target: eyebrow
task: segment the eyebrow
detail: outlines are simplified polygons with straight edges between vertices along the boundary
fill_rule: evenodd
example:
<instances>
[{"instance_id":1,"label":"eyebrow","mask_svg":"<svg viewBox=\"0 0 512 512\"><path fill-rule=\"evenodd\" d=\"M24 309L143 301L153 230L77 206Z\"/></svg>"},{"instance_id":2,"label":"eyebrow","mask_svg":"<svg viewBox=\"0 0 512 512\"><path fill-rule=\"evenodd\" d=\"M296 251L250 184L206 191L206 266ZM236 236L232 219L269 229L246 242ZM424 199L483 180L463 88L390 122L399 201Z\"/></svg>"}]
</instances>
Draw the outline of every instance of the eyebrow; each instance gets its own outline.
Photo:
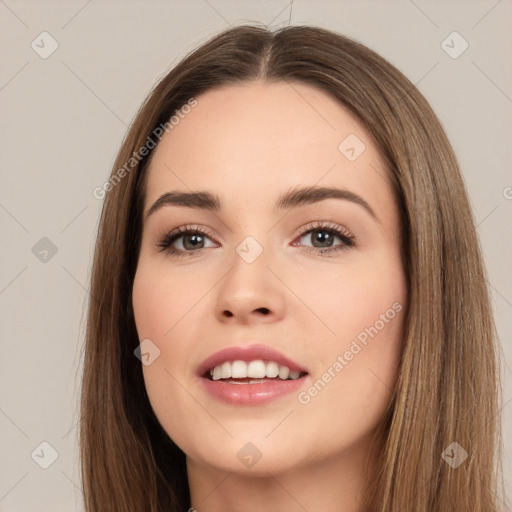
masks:
<instances>
[{"instance_id":1,"label":"eyebrow","mask_svg":"<svg viewBox=\"0 0 512 512\"><path fill-rule=\"evenodd\" d=\"M314 204L327 199L336 199L349 201L358 205L365 209L377 222L380 222L378 218L368 202L358 195L346 189L327 187L310 186L291 190L281 195L276 202L275 211L278 212L282 210L295 208L307 205ZM221 211L221 204L218 196L205 191L187 192L172 191L162 194L149 209L146 214L146 219L158 210L165 206L173 205L184 206L190 208L215 212Z\"/></svg>"}]
</instances>

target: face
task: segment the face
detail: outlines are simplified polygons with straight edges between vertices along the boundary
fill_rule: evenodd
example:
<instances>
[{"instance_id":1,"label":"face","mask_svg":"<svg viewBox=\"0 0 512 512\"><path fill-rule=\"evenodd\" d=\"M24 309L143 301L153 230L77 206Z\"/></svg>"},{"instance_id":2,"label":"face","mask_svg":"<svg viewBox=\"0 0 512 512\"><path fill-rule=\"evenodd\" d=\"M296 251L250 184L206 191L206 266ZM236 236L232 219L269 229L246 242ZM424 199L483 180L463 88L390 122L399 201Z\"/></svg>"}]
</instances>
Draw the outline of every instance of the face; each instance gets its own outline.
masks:
<instances>
[{"instance_id":1,"label":"face","mask_svg":"<svg viewBox=\"0 0 512 512\"><path fill-rule=\"evenodd\" d=\"M211 90L196 98L198 104L173 127L156 147L147 175L142 242L132 295L137 330L146 357L142 372L152 408L166 432L194 463L228 471L265 474L315 464L329 458L342 459L367 444L388 406L397 376L406 306L406 280L400 257L400 223L397 205L382 158L368 133L353 115L320 90L304 84L254 82ZM175 204L167 193L210 193Z\"/></svg>"}]
</instances>

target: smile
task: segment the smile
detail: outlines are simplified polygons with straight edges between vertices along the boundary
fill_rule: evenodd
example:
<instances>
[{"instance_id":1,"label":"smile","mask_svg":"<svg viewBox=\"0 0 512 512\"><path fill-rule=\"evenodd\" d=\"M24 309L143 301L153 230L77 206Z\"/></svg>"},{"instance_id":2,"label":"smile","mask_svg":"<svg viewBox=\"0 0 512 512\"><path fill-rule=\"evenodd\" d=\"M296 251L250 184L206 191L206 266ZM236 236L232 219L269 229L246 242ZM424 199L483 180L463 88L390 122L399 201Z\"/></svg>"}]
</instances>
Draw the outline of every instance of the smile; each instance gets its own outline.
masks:
<instances>
[{"instance_id":1,"label":"smile","mask_svg":"<svg viewBox=\"0 0 512 512\"><path fill-rule=\"evenodd\" d=\"M296 370L291 371L286 365L281 365L274 361L253 360L249 362L238 360L231 362L227 361L220 365L216 366L210 370L209 374L214 381L221 380L227 380L235 384L244 383L259 383L264 381L262 379L296 380L304 373ZM258 379L260 380L247 380L250 379Z\"/></svg>"},{"instance_id":2,"label":"smile","mask_svg":"<svg viewBox=\"0 0 512 512\"><path fill-rule=\"evenodd\" d=\"M214 398L228 404L253 406L267 403L294 392L300 388L308 376L308 372L296 363L270 347L263 345L252 345L243 347L230 347L220 351L209 357L198 369L198 373L201 378L201 383L208 394Z\"/></svg>"}]
</instances>

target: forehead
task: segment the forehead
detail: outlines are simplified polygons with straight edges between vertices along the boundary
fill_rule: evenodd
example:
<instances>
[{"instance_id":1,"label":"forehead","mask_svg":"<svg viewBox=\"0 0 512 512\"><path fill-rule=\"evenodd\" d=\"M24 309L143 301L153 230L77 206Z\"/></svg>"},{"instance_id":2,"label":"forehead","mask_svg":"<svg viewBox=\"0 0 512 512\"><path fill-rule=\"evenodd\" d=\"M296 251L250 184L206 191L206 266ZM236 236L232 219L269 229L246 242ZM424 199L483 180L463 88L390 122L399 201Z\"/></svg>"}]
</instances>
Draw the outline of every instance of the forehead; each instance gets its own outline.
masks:
<instances>
[{"instance_id":1,"label":"forehead","mask_svg":"<svg viewBox=\"0 0 512 512\"><path fill-rule=\"evenodd\" d=\"M208 190L218 195L223 205L237 207L240 202L273 206L273 201L283 192L297 185L339 186L366 196L369 202L385 207L392 194L383 160L373 141L358 119L336 100L317 88L301 83L273 82L258 82L224 86L211 90L197 97L197 105L186 113L182 112L178 123L166 133L155 150L146 179L146 211L161 194L170 190Z\"/></svg>"}]
</instances>

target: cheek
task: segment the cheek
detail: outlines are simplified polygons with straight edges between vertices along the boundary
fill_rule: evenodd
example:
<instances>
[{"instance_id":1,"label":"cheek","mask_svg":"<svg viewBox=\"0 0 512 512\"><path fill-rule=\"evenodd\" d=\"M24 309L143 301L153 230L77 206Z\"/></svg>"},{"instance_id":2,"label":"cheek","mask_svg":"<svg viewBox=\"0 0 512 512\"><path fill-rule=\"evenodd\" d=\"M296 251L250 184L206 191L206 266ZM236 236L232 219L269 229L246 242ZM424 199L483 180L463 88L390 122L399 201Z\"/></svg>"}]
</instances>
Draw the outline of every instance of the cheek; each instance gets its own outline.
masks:
<instances>
[{"instance_id":1,"label":"cheek","mask_svg":"<svg viewBox=\"0 0 512 512\"><path fill-rule=\"evenodd\" d=\"M138 268L134 280L132 298L136 328L140 341L148 339L157 347L158 356L151 365L143 366L143 370L154 379L162 373L163 368L173 361L179 361L183 354L178 353L184 345L179 343L170 343L186 322L180 322L190 312L196 294L191 291L192 287L187 287L182 283L170 278L157 266L142 263Z\"/></svg>"},{"instance_id":2,"label":"cheek","mask_svg":"<svg viewBox=\"0 0 512 512\"><path fill-rule=\"evenodd\" d=\"M356 269L338 276L336 280L331 281L331 292L326 296L317 293L317 304L319 315L323 311L325 323L335 332L335 336L324 335L322 343L317 347L318 361L314 368L315 374L310 386L298 398L303 413L319 422L334 432L344 432L351 437L356 430L360 434L371 431L382 417L389 403L396 381L403 340L407 295L406 280L400 265L384 258L381 264L361 267L361 272Z\"/></svg>"},{"instance_id":3,"label":"cheek","mask_svg":"<svg viewBox=\"0 0 512 512\"><path fill-rule=\"evenodd\" d=\"M135 320L137 329L140 339L147 338L154 339L156 343L165 341L169 333L182 317L187 315L201 296L202 289L194 282L180 280L178 276L170 276L164 266L142 262L138 268L134 280L132 297Z\"/></svg>"},{"instance_id":4,"label":"cheek","mask_svg":"<svg viewBox=\"0 0 512 512\"><path fill-rule=\"evenodd\" d=\"M403 315L399 312L406 309L407 295L406 279L399 259L392 251L382 252L369 258L363 258L358 254L338 268L326 266L322 271L312 269L295 282L289 280L297 294L316 317L320 329L319 333L323 341L321 345L314 347L315 352L327 354L348 350L353 339L358 337L362 343L375 337L390 340L401 337L399 333ZM314 318L309 314L308 319Z\"/></svg>"},{"instance_id":5,"label":"cheek","mask_svg":"<svg viewBox=\"0 0 512 512\"><path fill-rule=\"evenodd\" d=\"M347 439L359 438L373 430L382 418L390 402L397 377L402 344L403 309L381 329L375 328L374 324L368 325L359 331L357 335L339 345L339 350L333 350L321 371L302 395L298 397L305 415L322 425L334 435L343 432Z\"/></svg>"},{"instance_id":6,"label":"cheek","mask_svg":"<svg viewBox=\"0 0 512 512\"><path fill-rule=\"evenodd\" d=\"M137 269L133 286L132 298L136 327L140 342L149 338L156 348L158 355L150 364L142 366L144 382L151 406L159 422L180 447L190 451L194 449L194 439L189 439L190 424L201 425L204 420L204 412L191 397L188 378L189 374L185 371L193 345L188 341L199 338L196 328L204 317L204 312L197 304L211 286L206 279L201 286L195 279L192 286L189 278L166 275L164 267L153 264L148 264L143 260Z\"/></svg>"}]
</instances>

